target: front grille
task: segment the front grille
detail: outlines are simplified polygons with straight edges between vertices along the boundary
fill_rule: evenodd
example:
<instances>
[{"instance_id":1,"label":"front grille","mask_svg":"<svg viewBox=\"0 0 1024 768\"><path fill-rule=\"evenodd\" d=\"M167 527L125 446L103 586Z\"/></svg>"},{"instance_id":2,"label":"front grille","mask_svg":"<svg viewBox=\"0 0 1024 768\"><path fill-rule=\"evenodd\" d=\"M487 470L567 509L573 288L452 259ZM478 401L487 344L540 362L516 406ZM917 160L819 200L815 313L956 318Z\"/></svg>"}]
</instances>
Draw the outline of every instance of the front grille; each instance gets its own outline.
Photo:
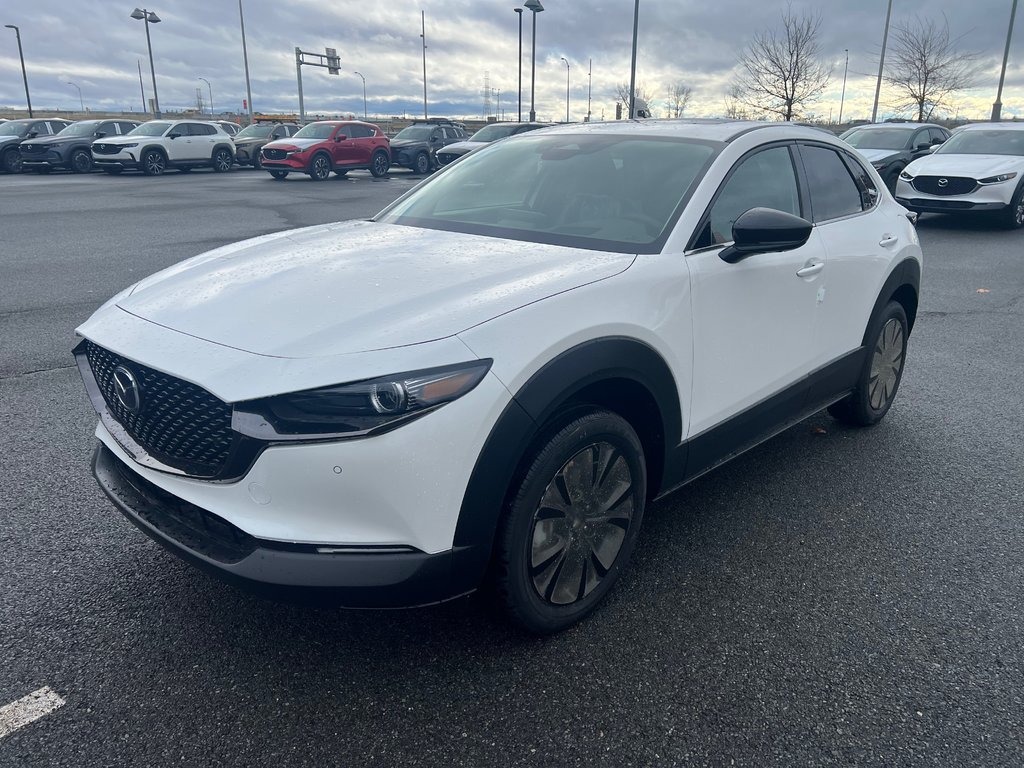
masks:
<instances>
[{"instance_id":1,"label":"front grille","mask_svg":"<svg viewBox=\"0 0 1024 768\"><path fill-rule=\"evenodd\" d=\"M158 460L187 474L200 477L215 477L227 466L236 435L231 428L232 407L209 392L196 385L123 358L86 340L85 347L86 356L96 382L110 413L145 451ZM117 395L113 374L118 365L127 368L137 379L141 396L137 414L130 411Z\"/></svg>"},{"instance_id":2,"label":"front grille","mask_svg":"<svg viewBox=\"0 0 1024 768\"><path fill-rule=\"evenodd\" d=\"M40 145L22 144L19 148L20 154L25 155L43 154L47 151L47 147L44 145Z\"/></svg>"},{"instance_id":3,"label":"front grille","mask_svg":"<svg viewBox=\"0 0 1024 768\"><path fill-rule=\"evenodd\" d=\"M120 145L112 144L100 144L94 143L91 148L94 154L106 154L110 155L117 154L121 151Z\"/></svg>"},{"instance_id":4,"label":"front grille","mask_svg":"<svg viewBox=\"0 0 1024 768\"><path fill-rule=\"evenodd\" d=\"M924 193L941 196L966 194L975 190L977 186L976 179L964 177L917 176L912 183L913 187L919 191Z\"/></svg>"},{"instance_id":5,"label":"front grille","mask_svg":"<svg viewBox=\"0 0 1024 768\"><path fill-rule=\"evenodd\" d=\"M272 160L282 160L286 158L288 154L283 150L270 148L272 149L263 149L263 156Z\"/></svg>"}]
</instances>

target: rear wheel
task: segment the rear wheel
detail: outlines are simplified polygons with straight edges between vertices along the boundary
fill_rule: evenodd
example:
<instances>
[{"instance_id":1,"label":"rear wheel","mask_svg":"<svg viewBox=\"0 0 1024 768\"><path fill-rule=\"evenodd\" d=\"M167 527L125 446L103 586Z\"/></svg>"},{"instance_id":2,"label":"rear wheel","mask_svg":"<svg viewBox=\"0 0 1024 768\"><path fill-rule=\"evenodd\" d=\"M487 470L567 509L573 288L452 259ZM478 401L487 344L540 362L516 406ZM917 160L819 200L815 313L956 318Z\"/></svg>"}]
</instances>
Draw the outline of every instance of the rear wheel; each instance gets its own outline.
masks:
<instances>
[{"instance_id":1,"label":"rear wheel","mask_svg":"<svg viewBox=\"0 0 1024 768\"><path fill-rule=\"evenodd\" d=\"M429 157L426 152L421 152L416 157L414 161L414 170L417 174L424 175L430 172L430 162Z\"/></svg>"},{"instance_id":2,"label":"rear wheel","mask_svg":"<svg viewBox=\"0 0 1024 768\"><path fill-rule=\"evenodd\" d=\"M586 616L604 599L631 555L641 523L646 496L646 472L642 445L629 423L610 411L598 411L577 417L555 433L532 454L500 525L494 568L497 587L511 620L533 633L546 634L564 629Z\"/></svg>"},{"instance_id":3,"label":"rear wheel","mask_svg":"<svg viewBox=\"0 0 1024 768\"><path fill-rule=\"evenodd\" d=\"M269 172L273 179L278 180L283 180L288 176L289 172L282 170L271 170Z\"/></svg>"},{"instance_id":4,"label":"rear wheel","mask_svg":"<svg viewBox=\"0 0 1024 768\"><path fill-rule=\"evenodd\" d=\"M378 152L373 155L371 163L370 171L373 177L378 178L385 176L390 168L390 160L386 152Z\"/></svg>"},{"instance_id":5,"label":"rear wheel","mask_svg":"<svg viewBox=\"0 0 1024 768\"><path fill-rule=\"evenodd\" d=\"M19 153L17 149L9 149L4 153L0 162L4 171L8 173L19 173L21 170L21 165L22 161Z\"/></svg>"},{"instance_id":6,"label":"rear wheel","mask_svg":"<svg viewBox=\"0 0 1024 768\"><path fill-rule=\"evenodd\" d=\"M1002 224L1009 229L1016 229L1024 227L1024 182L1020 182L1009 206L1000 212L1002 220Z\"/></svg>"},{"instance_id":7,"label":"rear wheel","mask_svg":"<svg viewBox=\"0 0 1024 768\"><path fill-rule=\"evenodd\" d=\"M230 151L224 148L216 149L212 158L212 163L214 172L222 173L230 171L234 163L234 159Z\"/></svg>"},{"instance_id":8,"label":"rear wheel","mask_svg":"<svg viewBox=\"0 0 1024 768\"><path fill-rule=\"evenodd\" d=\"M869 426L878 422L886 415L894 400L900 384L905 362L909 329L906 314L902 305L895 301L890 301L873 321L867 337L869 341L866 357L855 389L849 396L829 407L829 413L839 421L856 426Z\"/></svg>"},{"instance_id":9,"label":"rear wheel","mask_svg":"<svg viewBox=\"0 0 1024 768\"><path fill-rule=\"evenodd\" d=\"M72 154L69 160L70 169L75 173L89 173L92 169L92 161L90 151L83 149L77 149Z\"/></svg>"},{"instance_id":10,"label":"rear wheel","mask_svg":"<svg viewBox=\"0 0 1024 768\"><path fill-rule=\"evenodd\" d=\"M330 160L326 154L318 153L312 158L308 172L309 176L315 181L322 181L327 179L331 172L331 165Z\"/></svg>"},{"instance_id":11,"label":"rear wheel","mask_svg":"<svg viewBox=\"0 0 1024 768\"><path fill-rule=\"evenodd\" d=\"M167 164L166 157L158 150L147 150L143 155L141 159L142 170L145 175L152 176L160 175L166 170Z\"/></svg>"}]
</instances>

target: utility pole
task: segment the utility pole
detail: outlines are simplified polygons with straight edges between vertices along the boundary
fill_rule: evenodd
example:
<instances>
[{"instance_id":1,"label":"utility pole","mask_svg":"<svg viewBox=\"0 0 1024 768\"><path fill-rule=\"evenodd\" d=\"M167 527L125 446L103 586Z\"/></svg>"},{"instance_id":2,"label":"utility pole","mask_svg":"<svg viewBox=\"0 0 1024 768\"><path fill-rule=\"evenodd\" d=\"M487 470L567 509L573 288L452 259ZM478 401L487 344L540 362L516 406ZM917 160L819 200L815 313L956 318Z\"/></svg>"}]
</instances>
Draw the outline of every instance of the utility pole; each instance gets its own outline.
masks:
<instances>
[{"instance_id":1,"label":"utility pole","mask_svg":"<svg viewBox=\"0 0 1024 768\"><path fill-rule=\"evenodd\" d=\"M874 123L877 117L877 112L885 57L893 0L889 0L883 35L883 39L874 99L871 122Z\"/></svg>"},{"instance_id":2,"label":"utility pole","mask_svg":"<svg viewBox=\"0 0 1024 768\"><path fill-rule=\"evenodd\" d=\"M588 59L588 105L586 122L587 120L588 124L591 120L591 106L592 84L592 59Z\"/></svg>"},{"instance_id":3,"label":"utility pole","mask_svg":"<svg viewBox=\"0 0 1024 768\"><path fill-rule=\"evenodd\" d=\"M209 81L205 78L199 77L200 80L207 84L209 92L210 102L210 113L212 119L215 114L213 103L212 87Z\"/></svg>"},{"instance_id":4,"label":"utility pole","mask_svg":"<svg viewBox=\"0 0 1024 768\"><path fill-rule=\"evenodd\" d=\"M522 123L522 20L523 8L518 7L513 10L517 15L518 19L519 33L519 47L518 70L518 121Z\"/></svg>"},{"instance_id":5,"label":"utility pole","mask_svg":"<svg viewBox=\"0 0 1024 768\"><path fill-rule=\"evenodd\" d=\"M317 54L303 51L296 46L295 51L300 121L305 122L305 114L301 70L302 65L322 67L328 69L328 75L338 75L340 71L340 59L337 55L336 49L330 48L325 48L325 54Z\"/></svg>"},{"instance_id":6,"label":"utility pole","mask_svg":"<svg viewBox=\"0 0 1024 768\"><path fill-rule=\"evenodd\" d=\"M242 4L242 0L239 0L239 13L241 30L243 54L243 60L245 72L247 99L247 107L250 125L254 123L254 111L251 94L250 76L249 71L243 13Z\"/></svg>"},{"instance_id":7,"label":"utility pole","mask_svg":"<svg viewBox=\"0 0 1024 768\"><path fill-rule=\"evenodd\" d=\"M423 80L424 102L424 119L428 119L427 81L426 54L427 45L425 39L425 12L421 10L421 31L422 45L423 67Z\"/></svg>"},{"instance_id":8,"label":"utility pole","mask_svg":"<svg viewBox=\"0 0 1024 768\"><path fill-rule=\"evenodd\" d=\"M80 102L81 110L83 113L85 112L84 101L82 94L81 88L75 83L68 81L66 84L70 85L76 88L80 97Z\"/></svg>"},{"instance_id":9,"label":"utility pole","mask_svg":"<svg viewBox=\"0 0 1024 768\"><path fill-rule=\"evenodd\" d=\"M26 96L27 106L30 118L34 117L29 93L29 89L27 79L27 72L25 66L19 26L7 24L6 27L14 30L16 35L23 77Z\"/></svg>"},{"instance_id":10,"label":"utility pole","mask_svg":"<svg viewBox=\"0 0 1024 768\"><path fill-rule=\"evenodd\" d=\"M149 56L151 68L151 72L154 94L154 109L153 113L155 118L160 118L161 114L158 97L158 91L155 78L155 72L149 28L150 24L160 23L161 20L156 13L147 9L142 9L136 8L130 15L131 18L144 21Z\"/></svg>"},{"instance_id":11,"label":"utility pole","mask_svg":"<svg viewBox=\"0 0 1024 768\"><path fill-rule=\"evenodd\" d=\"M1013 0L1009 25L1004 53L996 100L993 106L991 118L992 122L1001 120L1001 110L1002 106L1001 99L1008 59L1016 12L1018 3L1017 0Z\"/></svg>"},{"instance_id":12,"label":"utility pole","mask_svg":"<svg viewBox=\"0 0 1024 768\"><path fill-rule=\"evenodd\" d=\"M565 57L560 57L563 62L566 63L567 68L566 103L566 123L569 124L570 114L570 64Z\"/></svg>"},{"instance_id":13,"label":"utility pole","mask_svg":"<svg viewBox=\"0 0 1024 768\"><path fill-rule=\"evenodd\" d=\"M364 120L368 119L367 118L367 109L366 88L365 77L361 72L355 71L353 73L361 77L362 81L363 91L364 113Z\"/></svg>"},{"instance_id":14,"label":"utility pole","mask_svg":"<svg viewBox=\"0 0 1024 768\"><path fill-rule=\"evenodd\" d=\"M144 114L149 112L147 103L146 102L143 79L141 67L141 61L137 59L138 72L139 76L140 88L142 99L142 111Z\"/></svg>"},{"instance_id":15,"label":"utility pole","mask_svg":"<svg viewBox=\"0 0 1024 768\"><path fill-rule=\"evenodd\" d=\"M842 119L845 96L845 92L847 80L849 57L848 49L844 49L846 54L846 61L844 69L844 76L843 81L841 101L839 113L838 124L842 125Z\"/></svg>"},{"instance_id":16,"label":"utility pole","mask_svg":"<svg viewBox=\"0 0 1024 768\"><path fill-rule=\"evenodd\" d=\"M639 0L635 0L631 64L630 86L629 101L629 119L635 118L636 108L635 104L636 100L635 91L638 30Z\"/></svg>"}]
</instances>

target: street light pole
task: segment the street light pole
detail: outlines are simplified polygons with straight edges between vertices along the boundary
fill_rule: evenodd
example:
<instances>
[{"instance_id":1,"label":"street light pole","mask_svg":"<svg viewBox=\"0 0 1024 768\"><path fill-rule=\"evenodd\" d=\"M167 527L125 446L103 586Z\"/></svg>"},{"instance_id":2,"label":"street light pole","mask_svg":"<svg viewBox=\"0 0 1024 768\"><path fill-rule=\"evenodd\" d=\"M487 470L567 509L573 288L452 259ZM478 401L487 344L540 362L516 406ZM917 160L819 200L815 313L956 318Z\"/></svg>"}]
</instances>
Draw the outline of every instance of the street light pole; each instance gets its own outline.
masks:
<instances>
[{"instance_id":1,"label":"street light pole","mask_svg":"<svg viewBox=\"0 0 1024 768\"><path fill-rule=\"evenodd\" d=\"M535 99L535 76L536 54L536 18L538 13L544 10L542 3L538 0L526 0L524 7L532 12L532 41L531 64L531 106L529 118L530 122L536 122Z\"/></svg>"},{"instance_id":2,"label":"street light pole","mask_svg":"<svg viewBox=\"0 0 1024 768\"><path fill-rule=\"evenodd\" d=\"M639 0L635 0L634 17L632 47L629 104L629 119L636 118L636 97L635 92L638 28Z\"/></svg>"},{"instance_id":3,"label":"street light pole","mask_svg":"<svg viewBox=\"0 0 1024 768\"><path fill-rule=\"evenodd\" d=\"M1001 120L1001 99L1008 59L1010 48L1012 34L1018 2L1013 0L1009 25L1004 53L996 100L993 106L991 118L992 122Z\"/></svg>"},{"instance_id":4,"label":"street light pole","mask_svg":"<svg viewBox=\"0 0 1024 768\"><path fill-rule=\"evenodd\" d=\"M588 104L587 117L586 119L588 123L591 121L591 106L592 84L592 58L588 62Z\"/></svg>"},{"instance_id":5,"label":"street light pole","mask_svg":"<svg viewBox=\"0 0 1024 768\"><path fill-rule=\"evenodd\" d=\"M143 20L145 25L147 44L151 68L151 72L154 94L154 118L161 118L155 74L149 27L151 23L159 23L161 20L156 13L145 9L134 8L136 9L129 15L136 20Z\"/></svg>"},{"instance_id":6,"label":"street light pole","mask_svg":"<svg viewBox=\"0 0 1024 768\"><path fill-rule=\"evenodd\" d=\"M80 102L81 110L84 114L85 111L84 102L81 89L78 85L72 82L68 81L65 83L72 86L77 89L80 97Z\"/></svg>"},{"instance_id":7,"label":"street light pole","mask_svg":"<svg viewBox=\"0 0 1024 768\"><path fill-rule=\"evenodd\" d=\"M889 0L883 35L883 39L877 79L871 122L874 123L877 117L877 112L886 50L893 0Z\"/></svg>"},{"instance_id":8,"label":"street light pole","mask_svg":"<svg viewBox=\"0 0 1024 768\"><path fill-rule=\"evenodd\" d=\"M570 65L568 61L565 57L560 57L562 61L566 63L567 69L566 103L566 123L569 123L570 107Z\"/></svg>"},{"instance_id":9,"label":"street light pole","mask_svg":"<svg viewBox=\"0 0 1024 768\"><path fill-rule=\"evenodd\" d=\"M140 88L142 99L142 113L146 114L149 110L146 101L142 72L141 67L141 61L137 59L138 72L139 76Z\"/></svg>"},{"instance_id":10,"label":"street light pole","mask_svg":"<svg viewBox=\"0 0 1024 768\"><path fill-rule=\"evenodd\" d=\"M519 33L519 47L518 70L518 121L522 123L522 20L523 8L518 7L513 10L517 15L518 19Z\"/></svg>"},{"instance_id":11,"label":"street light pole","mask_svg":"<svg viewBox=\"0 0 1024 768\"><path fill-rule=\"evenodd\" d=\"M425 12L421 10L421 36L423 43L422 47L423 65L423 80L424 102L424 119L428 119L427 81L426 54L427 46L425 40Z\"/></svg>"},{"instance_id":12,"label":"street light pole","mask_svg":"<svg viewBox=\"0 0 1024 768\"><path fill-rule=\"evenodd\" d=\"M367 109L366 90L366 86L365 77L359 72L357 71L353 73L360 76L362 80L363 90L364 112L364 120L367 119Z\"/></svg>"},{"instance_id":13,"label":"street light pole","mask_svg":"<svg viewBox=\"0 0 1024 768\"><path fill-rule=\"evenodd\" d=\"M242 0L239 0L239 12L241 31L243 54L243 60L245 72L247 99L247 108L249 116L249 123L253 125L254 119L254 111L252 102L249 69L248 64L247 51L242 4Z\"/></svg>"},{"instance_id":14,"label":"street light pole","mask_svg":"<svg viewBox=\"0 0 1024 768\"><path fill-rule=\"evenodd\" d=\"M210 114L212 119L215 115L215 113L213 104L212 87L210 83L207 79L202 77L197 78L201 80L207 84L210 98Z\"/></svg>"},{"instance_id":15,"label":"street light pole","mask_svg":"<svg viewBox=\"0 0 1024 768\"><path fill-rule=\"evenodd\" d=\"M29 93L29 89L27 79L27 72L25 66L20 35L20 30L18 26L9 24L4 27L13 29L15 31L23 76L28 112L30 118L34 117Z\"/></svg>"},{"instance_id":16,"label":"street light pole","mask_svg":"<svg viewBox=\"0 0 1024 768\"><path fill-rule=\"evenodd\" d=\"M844 74L842 90L841 102L840 106L838 124L841 125L845 98L845 92L847 80L849 57L848 49L844 49L846 56L846 60L844 70Z\"/></svg>"}]
</instances>

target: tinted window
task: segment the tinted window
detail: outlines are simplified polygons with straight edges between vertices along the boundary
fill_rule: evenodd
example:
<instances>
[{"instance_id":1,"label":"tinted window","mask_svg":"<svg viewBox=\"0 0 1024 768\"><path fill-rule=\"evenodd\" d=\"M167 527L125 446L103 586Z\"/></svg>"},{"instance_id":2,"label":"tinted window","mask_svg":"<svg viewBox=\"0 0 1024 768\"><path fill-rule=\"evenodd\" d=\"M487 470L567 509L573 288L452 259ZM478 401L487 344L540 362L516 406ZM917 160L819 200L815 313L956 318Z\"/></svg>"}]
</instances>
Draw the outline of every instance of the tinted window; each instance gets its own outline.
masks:
<instances>
[{"instance_id":1,"label":"tinted window","mask_svg":"<svg viewBox=\"0 0 1024 768\"><path fill-rule=\"evenodd\" d=\"M922 144L930 145L929 131L926 129L917 132L914 134L910 149L913 150L917 150L918 146Z\"/></svg>"},{"instance_id":2,"label":"tinted window","mask_svg":"<svg viewBox=\"0 0 1024 768\"><path fill-rule=\"evenodd\" d=\"M861 206L863 210L867 210L873 207L878 202L879 196L878 190L870 174L858 160L848 153L843 153L843 158L853 176L861 194Z\"/></svg>"},{"instance_id":3,"label":"tinted window","mask_svg":"<svg viewBox=\"0 0 1024 768\"><path fill-rule=\"evenodd\" d=\"M802 145L801 150L805 172L807 177L814 222L822 222L862 211L862 200L861 193L849 171L835 150L819 146Z\"/></svg>"},{"instance_id":4,"label":"tinted window","mask_svg":"<svg viewBox=\"0 0 1024 768\"><path fill-rule=\"evenodd\" d=\"M891 127L883 128L864 128L849 132L843 137L846 142L859 149L888 149L897 150L907 148L911 132L907 128Z\"/></svg>"},{"instance_id":5,"label":"tinted window","mask_svg":"<svg viewBox=\"0 0 1024 768\"><path fill-rule=\"evenodd\" d=\"M119 124L121 133L126 134L133 130L137 127L137 123L127 122L120 122Z\"/></svg>"},{"instance_id":6,"label":"tinted window","mask_svg":"<svg viewBox=\"0 0 1024 768\"><path fill-rule=\"evenodd\" d=\"M97 128L97 132L101 133L105 136L111 136L119 134L115 123L111 121L107 121L100 124Z\"/></svg>"},{"instance_id":7,"label":"tinted window","mask_svg":"<svg viewBox=\"0 0 1024 768\"><path fill-rule=\"evenodd\" d=\"M733 224L740 215L755 207L766 207L801 216L799 194L795 171L789 149L782 146L767 149L743 159L722 187L711 209L708 221L696 243L695 247L706 247L714 244L731 242Z\"/></svg>"},{"instance_id":8,"label":"tinted window","mask_svg":"<svg viewBox=\"0 0 1024 768\"><path fill-rule=\"evenodd\" d=\"M993 129L972 129L960 131L953 135L937 150L935 154L983 154L1006 155L1024 155L1024 130L992 128Z\"/></svg>"},{"instance_id":9,"label":"tinted window","mask_svg":"<svg viewBox=\"0 0 1024 768\"><path fill-rule=\"evenodd\" d=\"M344 128L347 135L351 138L367 138L373 136L373 131L367 126L353 124Z\"/></svg>"},{"instance_id":10,"label":"tinted window","mask_svg":"<svg viewBox=\"0 0 1024 768\"><path fill-rule=\"evenodd\" d=\"M197 124L188 124L188 131L191 136L205 136L217 134L217 130L213 125Z\"/></svg>"},{"instance_id":11,"label":"tinted window","mask_svg":"<svg viewBox=\"0 0 1024 768\"><path fill-rule=\"evenodd\" d=\"M943 143L946 139L946 134L941 130L937 128L930 128L929 131L930 142L933 144L938 144Z\"/></svg>"},{"instance_id":12,"label":"tinted window","mask_svg":"<svg viewBox=\"0 0 1024 768\"><path fill-rule=\"evenodd\" d=\"M173 125L169 122L163 121L151 121L140 125L129 133L132 135L143 136L162 136ZM175 127L175 132L181 133L180 127Z\"/></svg>"},{"instance_id":13,"label":"tinted window","mask_svg":"<svg viewBox=\"0 0 1024 768\"><path fill-rule=\"evenodd\" d=\"M331 123L322 122L320 123L312 123L305 126L294 134L297 138L329 139L334 132L335 125Z\"/></svg>"},{"instance_id":14,"label":"tinted window","mask_svg":"<svg viewBox=\"0 0 1024 768\"><path fill-rule=\"evenodd\" d=\"M39 136L48 135L50 132L46 122L40 121L32 124L29 130L29 133L34 133Z\"/></svg>"}]
</instances>

